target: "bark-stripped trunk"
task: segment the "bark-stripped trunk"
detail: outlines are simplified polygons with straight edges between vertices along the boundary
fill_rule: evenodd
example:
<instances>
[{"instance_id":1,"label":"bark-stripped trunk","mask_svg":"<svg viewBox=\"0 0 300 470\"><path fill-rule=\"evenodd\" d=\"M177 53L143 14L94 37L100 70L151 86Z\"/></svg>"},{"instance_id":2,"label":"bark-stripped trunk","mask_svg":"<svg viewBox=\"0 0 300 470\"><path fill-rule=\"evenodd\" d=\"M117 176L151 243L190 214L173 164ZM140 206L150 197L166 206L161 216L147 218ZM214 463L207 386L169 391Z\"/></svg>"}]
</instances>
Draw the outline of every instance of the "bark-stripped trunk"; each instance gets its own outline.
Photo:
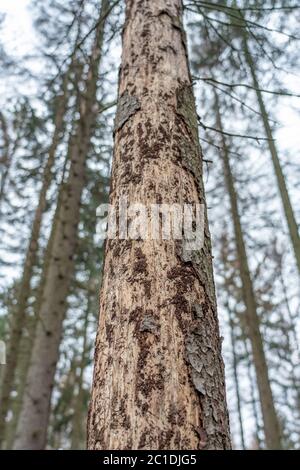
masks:
<instances>
[{"instance_id":1,"label":"bark-stripped trunk","mask_svg":"<svg viewBox=\"0 0 300 470\"><path fill-rule=\"evenodd\" d=\"M96 344L94 377L88 424L88 449L228 449L230 445L222 357L215 297L209 229L205 221L205 243L202 250L195 252L184 252L181 241L145 240L111 240L107 242L100 306L100 319ZM119 98L115 126L115 144L110 203L117 206L121 195L127 195L128 203L139 202L148 206L152 203L206 203L202 182L201 153L198 140L197 117L188 65L185 35L182 24L182 0L128 0L123 35L123 49L119 88Z\"/></svg>"},{"instance_id":2,"label":"bark-stripped trunk","mask_svg":"<svg viewBox=\"0 0 300 470\"><path fill-rule=\"evenodd\" d=\"M38 316L38 324L27 378L23 404L19 422L15 445L15 449L42 449L46 446L47 427L49 419L50 403L55 371L59 353L59 347L66 308L66 302L72 277L74 265L73 259L76 251L77 235L80 211L81 194L86 180L86 161L90 144L90 140L96 117L95 108L98 72L102 48L106 12L108 5L108 0L103 0L95 37L95 42L92 50L85 90L81 96L80 117L73 131L69 147L70 163L69 175L60 192L61 206L57 214L51 239L51 251L45 277Z\"/></svg>"},{"instance_id":3,"label":"bark-stripped trunk","mask_svg":"<svg viewBox=\"0 0 300 470\"><path fill-rule=\"evenodd\" d=\"M234 181L230 165L225 135L222 132L222 147L225 183L229 194L231 211L232 216L239 269L242 285L243 299L246 309L246 321L249 338L251 343L258 387L261 405L264 424L264 429L266 441L266 445L268 449L278 449L281 447L280 428L275 409L273 397L268 374L268 369L263 346L263 340L260 332L258 315L254 289L250 273L243 233L240 221L236 191L235 192ZM217 94L215 93L217 123L219 130L223 130Z\"/></svg>"},{"instance_id":4,"label":"bark-stripped trunk","mask_svg":"<svg viewBox=\"0 0 300 470\"><path fill-rule=\"evenodd\" d=\"M286 184L285 177L283 173L277 149L270 124L269 118L266 109L256 72L256 68L250 51L248 46L247 33L244 31L243 40L244 53L250 71L261 114L271 156L273 166L277 181L278 189L281 198L289 234L293 248L297 266L299 272L300 274L300 239L298 226L293 209Z\"/></svg>"},{"instance_id":5,"label":"bark-stripped trunk","mask_svg":"<svg viewBox=\"0 0 300 470\"><path fill-rule=\"evenodd\" d=\"M36 209L32 227L30 239L26 255L22 277L18 295L16 308L13 313L12 322L9 338L9 347L7 353L7 360L1 385L0 402L0 448L4 437L5 419L9 408L10 396L13 387L13 383L16 369L22 332L26 321L26 310L31 290L31 281L38 254L40 233L43 216L46 207L47 195L52 179L52 172L55 160L56 151L62 135L64 127L64 119L67 103L67 77L65 77L63 83L62 95L59 99L55 116L55 127L51 145L49 150L47 162L43 172L42 185L39 197L38 205Z\"/></svg>"}]
</instances>

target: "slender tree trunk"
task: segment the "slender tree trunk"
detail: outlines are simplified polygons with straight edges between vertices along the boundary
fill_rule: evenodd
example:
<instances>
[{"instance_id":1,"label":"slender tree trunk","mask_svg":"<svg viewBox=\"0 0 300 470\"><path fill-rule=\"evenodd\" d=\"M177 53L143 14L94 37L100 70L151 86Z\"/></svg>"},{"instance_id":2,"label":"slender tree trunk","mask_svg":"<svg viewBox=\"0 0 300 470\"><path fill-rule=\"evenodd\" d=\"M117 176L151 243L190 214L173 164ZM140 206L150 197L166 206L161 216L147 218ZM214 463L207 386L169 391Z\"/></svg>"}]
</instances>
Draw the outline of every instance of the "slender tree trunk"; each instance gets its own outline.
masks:
<instances>
[{"instance_id":1,"label":"slender tree trunk","mask_svg":"<svg viewBox=\"0 0 300 470\"><path fill-rule=\"evenodd\" d=\"M248 358L247 362L247 366L248 376L250 387L249 399L251 404L255 425L255 429L254 436L256 440L256 444L258 449L262 449L262 441L260 437L260 431L261 429L259 415L259 411L255 393L257 386L257 380L255 380L256 373L253 374L253 370L251 357L251 353L249 350L247 342L249 339L244 336L244 344L247 358Z\"/></svg>"},{"instance_id":2,"label":"slender tree trunk","mask_svg":"<svg viewBox=\"0 0 300 470\"><path fill-rule=\"evenodd\" d=\"M86 358L84 353L83 357L85 357L85 361L80 363L80 371L76 384L78 388L78 391L75 397L74 404L74 412L72 420L71 441L71 450L77 450L84 449L85 443L84 437L85 429L85 422L83 398L84 394L83 384L83 380L84 368L86 364Z\"/></svg>"},{"instance_id":3,"label":"slender tree trunk","mask_svg":"<svg viewBox=\"0 0 300 470\"><path fill-rule=\"evenodd\" d=\"M31 290L31 281L38 254L40 233L43 216L46 207L47 195L52 179L52 172L55 160L56 151L64 128L64 119L67 103L67 81L65 78L63 86L62 94L58 101L58 104L55 116L55 128L50 148L46 165L43 172L42 185L39 197L38 205L36 209L32 227L30 239L26 255L22 277L18 295L16 308L13 313L12 322L9 339L9 347L7 353L7 360L1 385L0 401L1 405L0 410L0 447L1 447L4 435L5 423L5 418L9 408L10 398L10 394L12 390L17 362L22 331L26 321L26 310Z\"/></svg>"},{"instance_id":4,"label":"slender tree trunk","mask_svg":"<svg viewBox=\"0 0 300 470\"><path fill-rule=\"evenodd\" d=\"M10 148L10 142L8 132L7 123L5 118L2 112L0 110L0 125L2 133L2 141L3 139L2 151L0 155L0 163L2 167L0 183L0 215L1 213L1 207L2 203L5 193L5 189L6 181L8 176L11 163Z\"/></svg>"},{"instance_id":5,"label":"slender tree trunk","mask_svg":"<svg viewBox=\"0 0 300 470\"><path fill-rule=\"evenodd\" d=\"M231 211L234 228L235 240L241 280L242 284L243 298L246 308L246 319L249 338L251 343L260 399L262 410L266 443L268 449L278 449L281 447L280 436L280 428L275 409L268 373L268 369L263 346L263 340L260 331L254 290L249 268L245 244L239 215L237 197L234 185L234 181L230 165L227 146L224 133L221 133L222 142L224 173L225 181L230 200ZM222 132L223 128L217 94L215 93L217 125Z\"/></svg>"},{"instance_id":6,"label":"slender tree trunk","mask_svg":"<svg viewBox=\"0 0 300 470\"><path fill-rule=\"evenodd\" d=\"M95 107L97 86L98 72L102 49L105 19L109 1L103 0L101 6L100 18L97 25L95 40L91 56L85 90L82 96L80 111L80 118L76 124L71 141L70 156L71 164L67 182L63 184L61 195L61 207L56 220L47 274L45 278L39 311L37 329L31 357L31 361L27 377L24 399L18 427L15 445L15 449L42 449L46 446L47 428L49 419L50 403L54 378L59 352L59 347L66 308L66 301L68 294L74 266L73 258L76 251L77 235L80 211L81 194L86 180L86 161L90 144L90 140L96 117Z\"/></svg>"},{"instance_id":7,"label":"slender tree trunk","mask_svg":"<svg viewBox=\"0 0 300 470\"><path fill-rule=\"evenodd\" d=\"M16 436L16 430L21 410L24 397L24 393L26 386L26 379L28 372L34 342L36 333L39 312L41 305L44 287L52 252L54 236L58 219L58 215L61 209L63 190L66 177L67 169L68 164L71 158L69 154L72 148L71 141L72 137L70 137L68 145L68 151L63 166L61 179L58 185L59 190L54 217L53 218L51 234L44 254L43 270L40 282L35 297L36 298L33 309L34 314L32 318L26 316L26 321L23 328L24 332L27 330L26 337L22 332L22 337L20 343L17 364L17 368L15 374L17 376L16 385L16 396L14 400L12 421L9 425L7 445L8 449L12 448L13 443ZM70 73L75 68L75 76L79 79L78 61L74 61L70 67ZM74 126L76 112L79 112L79 97L77 97L77 101L74 109L72 122ZM32 294L31 290L30 295Z\"/></svg>"},{"instance_id":8,"label":"slender tree trunk","mask_svg":"<svg viewBox=\"0 0 300 470\"><path fill-rule=\"evenodd\" d=\"M241 398L238 370L238 361L236 344L237 342L235 332L235 327L234 316L236 312L230 307L228 297L224 305L224 306L229 318L230 336L231 347L232 355L232 365L233 371L234 385L237 403L238 422L239 422L241 445L242 449L246 449L245 442L244 430L242 413ZM224 271L224 280L221 289L228 293L228 296L234 281L233 276L230 274L228 275L225 273L230 272L230 266L228 265L229 255L229 251L228 247L229 243L226 233L222 237L221 254L221 258Z\"/></svg>"},{"instance_id":9,"label":"slender tree trunk","mask_svg":"<svg viewBox=\"0 0 300 470\"><path fill-rule=\"evenodd\" d=\"M34 314L32 318L27 318L26 322L20 343L17 364L17 369L15 373L16 377L16 390L17 394L14 400L13 409L12 423L10 424L9 435L7 442L7 449L11 448L16 436L16 430L24 398L24 394L26 387L26 379L30 364L30 360L35 339L39 315L39 311L41 306L44 288L51 257L55 231L57 226L58 214L60 213L62 201L62 189L64 185L66 167L69 160L69 155L66 155L63 174L59 187L60 189L57 201L56 209L52 224L52 230L44 255L43 272L40 283L37 289L35 303L33 308ZM27 330L27 334L25 336L25 330Z\"/></svg>"},{"instance_id":10,"label":"slender tree trunk","mask_svg":"<svg viewBox=\"0 0 300 470\"><path fill-rule=\"evenodd\" d=\"M227 310L229 315L230 331L230 336L232 352L233 362L233 368L234 382L235 390L237 401L238 421L239 421L240 432L241 446L243 450L246 449L243 422L242 414L241 399L239 380L238 371L238 364L236 348L235 325L234 326L233 316L231 311L229 305L227 305Z\"/></svg>"},{"instance_id":11,"label":"slender tree trunk","mask_svg":"<svg viewBox=\"0 0 300 470\"><path fill-rule=\"evenodd\" d=\"M19 375L18 393L14 405L14 412L9 431L10 440L13 438L23 396L25 385L22 381L26 376L28 369L31 349L35 332L36 319L27 319L26 312L29 297L32 295L31 284L32 276L37 262L37 258L40 245L40 234L44 213L47 203L47 196L52 180L52 175L57 149L65 129L65 116L67 111L69 94L68 87L72 79L72 74L77 73L77 63L76 59L77 47L80 36L81 25L79 21L79 24L70 64L67 71L62 77L61 93L56 98L55 104L54 131L51 144L48 153L48 158L43 172L42 183L38 203L33 221L31 234L25 259L21 281L17 299L17 304L12 316L12 324L9 337L9 345L7 357L7 362L1 384L0 397L1 408L0 415L0 448L2 443L5 430L5 418L10 406L10 394L14 385L14 378L18 369ZM26 326L27 321L29 321L29 337L24 341L23 350L20 352L23 330ZM66 162L63 170L65 171Z\"/></svg>"},{"instance_id":12,"label":"slender tree trunk","mask_svg":"<svg viewBox=\"0 0 300 470\"><path fill-rule=\"evenodd\" d=\"M14 384L15 396L11 399L9 407L11 414L11 418L5 427L4 441L6 449L12 449L16 434L16 429L22 405L22 401L26 383L26 378L29 366L30 356L35 335L36 323L36 316L27 317L23 330L19 348L19 352L16 371L15 372L15 379Z\"/></svg>"},{"instance_id":13,"label":"slender tree trunk","mask_svg":"<svg viewBox=\"0 0 300 470\"><path fill-rule=\"evenodd\" d=\"M16 390L17 395L14 400L12 421L9 432L9 439L7 442L7 449L11 448L16 436L16 429L20 414L24 397L24 393L26 386L26 379L28 372L34 341L36 334L39 312L41 305L44 287L52 252L54 236L58 220L58 215L61 209L63 190L65 180L67 171L67 167L71 157L69 154L72 149L72 136L69 137L68 150L63 167L61 180L58 186L59 191L55 213L53 218L51 234L44 255L43 274L35 296L36 297L33 309L35 314L29 323L27 319L25 327L28 331L26 337L22 334L16 372L17 378ZM76 112L79 112L79 96L74 110L73 123L74 126ZM76 75L79 80L78 62L74 62L74 66Z\"/></svg>"},{"instance_id":14,"label":"slender tree trunk","mask_svg":"<svg viewBox=\"0 0 300 470\"><path fill-rule=\"evenodd\" d=\"M300 348L298 340L297 332L295 326L295 322L291 311L290 304L287 293L285 282L282 271L282 266L280 266L279 271L279 275L282 288L284 296L284 304L286 308L286 312L280 311L279 317L283 325L288 321L288 326L283 328L283 334L286 340L286 349L285 347L286 359L290 365L290 378L295 394L295 402L293 406L296 408L296 414L297 414L299 423L300 423L300 382L299 375L298 371L300 370L299 357L300 359ZM292 359L294 358L294 352L296 352L296 360ZM281 258L280 263L283 262ZM285 314L287 317L286 319Z\"/></svg>"},{"instance_id":15,"label":"slender tree trunk","mask_svg":"<svg viewBox=\"0 0 300 470\"><path fill-rule=\"evenodd\" d=\"M173 240L109 240L106 245L105 261L100 306L100 319L96 344L93 386L88 423L88 449L229 449L230 443L222 358L213 278L209 230L206 219L204 247L199 251L185 252L183 243ZM129 204L137 201L149 207L151 203L206 203L202 182L201 152L199 145L195 105L188 65L185 35L182 24L182 0L127 0L118 106L115 124L115 143L110 202L117 208L121 196L127 196Z\"/></svg>"},{"instance_id":16,"label":"slender tree trunk","mask_svg":"<svg viewBox=\"0 0 300 470\"><path fill-rule=\"evenodd\" d=\"M87 309L84 324L83 330L84 336L82 355L79 366L79 374L77 378L77 383L78 391L75 396L74 403L74 412L72 421L71 442L71 449L76 450L84 447L84 427L83 410L84 412L83 403L83 396L84 392L83 385L84 372L86 365L88 357L88 349L87 340L88 328L90 309L90 302L88 297L87 304Z\"/></svg>"},{"instance_id":17,"label":"slender tree trunk","mask_svg":"<svg viewBox=\"0 0 300 470\"><path fill-rule=\"evenodd\" d=\"M69 433L69 427L71 424L70 408L73 408L73 392L76 386L76 369L78 365L78 360L76 356L76 351L74 351L70 365L67 371L62 372L62 381L57 384L56 391L58 398L51 411L51 418L49 424L47 446L51 449L58 449L65 446L65 442L66 438Z\"/></svg>"},{"instance_id":18,"label":"slender tree trunk","mask_svg":"<svg viewBox=\"0 0 300 470\"><path fill-rule=\"evenodd\" d=\"M299 273L300 273L300 240L299 231L295 216L290 199L284 175L282 169L277 149L270 124L263 98L256 72L256 68L248 46L247 33L244 32L243 40L244 52L245 56L252 78L261 114L270 152L274 170L276 177L279 191L284 211L289 234L293 248Z\"/></svg>"}]
</instances>

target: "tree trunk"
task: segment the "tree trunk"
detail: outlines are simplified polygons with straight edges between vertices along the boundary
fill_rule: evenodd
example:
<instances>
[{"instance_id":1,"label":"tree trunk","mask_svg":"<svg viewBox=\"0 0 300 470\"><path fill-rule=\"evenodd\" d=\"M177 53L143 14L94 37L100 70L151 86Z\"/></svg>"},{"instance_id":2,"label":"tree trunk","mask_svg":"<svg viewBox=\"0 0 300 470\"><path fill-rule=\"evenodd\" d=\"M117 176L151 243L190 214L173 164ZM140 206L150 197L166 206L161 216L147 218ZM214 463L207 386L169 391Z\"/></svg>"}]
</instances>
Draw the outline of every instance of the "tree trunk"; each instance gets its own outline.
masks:
<instances>
[{"instance_id":1,"label":"tree trunk","mask_svg":"<svg viewBox=\"0 0 300 470\"><path fill-rule=\"evenodd\" d=\"M25 260L21 283L18 294L16 309L13 313L9 339L9 347L7 353L7 362L5 368L1 385L0 401L1 405L0 412L0 448L4 437L5 419L9 408L10 398L10 394L12 390L17 363L22 332L24 326L26 321L26 310L31 290L31 281L38 254L40 233L43 216L46 207L47 195L52 179L52 172L55 160L56 151L64 128L64 119L67 103L67 77L65 77L63 83L62 95L58 100L58 104L55 116L55 128L50 148L46 165L44 169L42 180L42 185L36 210L32 226L31 234Z\"/></svg>"},{"instance_id":2,"label":"tree trunk","mask_svg":"<svg viewBox=\"0 0 300 470\"><path fill-rule=\"evenodd\" d=\"M10 399L9 408L11 415L11 419L6 424L5 428L3 448L12 450L16 434L16 430L22 405L26 382L26 378L29 366L32 347L35 334L37 320L35 316L27 317L22 333L22 337L20 342L17 366L15 373L14 387L15 395L14 397Z\"/></svg>"},{"instance_id":3,"label":"tree trunk","mask_svg":"<svg viewBox=\"0 0 300 470\"><path fill-rule=\"evenodd\" d=\"M234 181L230 165L227 146L224 133L221 133L222 143L224 172L225 182L230 200L231 211L234 228L235 240L241 280L242 284L243 298L246 308L246 320L249 338L251 343L259 393L263 417L266 443L268 449L278 449L281 447L280 428L275 409L268 373L268 369L263 346L263 340L260 331L254 290L250 273L244 239L239 215L237 197L234 185ZM223 129L220 111L217 94L215 94L217 123L218 128L222 131Z\"/></svg>"},{"instance_id":4,"label":"tree trunk","mask_svg":"<svg viewBox=\"0 0 300 470\"><path fill-rule=\"evenodd\" d=\"M241 446L244 451L246 449L243 423L242 414L241 400L239 380L238 371L238 364L236 348L235 327L232 313L228 304L229 323L230 327L230 336L232 352L233 360L233 369L234 383L237 402L237 407L238 417L240 432Z\"/></svg>"},{"instance_id":5,"label":"tree trunk","mask_svg":"<svg viewBox=\"0 0 300 470\"><path fill-rule=\"evenodd\" d=\"M243 41L244 51L246 59L251 75L261 114L270 152L273 166L284 211L289 234L293 248L297 266L299 272L300 274L300 239L298 227L295 216L290 199L284 175L281 166L277 149L266 109L256 73L256 68L248 46L247 37L247 33L244 32Z\"/></svg>"},{"instance_id":6,"label":"tree trunk","mask_svg":"<svg viewBox=\"0 0 300 470\"><path fill-rule=\"evenodd\" d=\"M5 194L5 189L6 181L8 177L11 163L10 146L10 142L8 132L7 123L5 118L2 112L0 110L0 126L2 133L2 141L3 139L2 151L0 157L0 163L3 168L1 172L0 187L0 215L1 213L1 207Z\"/></svg>"},{"instance_id":7,"label":"tree trunk","mask_svg":"<svg viewBox=\"0 0 300 470\"><path fill-rule=\"evenodd\" d=\"M253 374L253 363L252 359L251 354L248 347L248 338L243 334L243 341L245 349L247 359L247 371L250 388L249 393L249 401L251 404L254 419L255 427L253 436L255 440L256 444L256 449L259 450L263 448L263 443L260 434L261 429L259 411L261 408L257 402L256 397L257 382L256 377L256 373Z\"/></svg>"},{"instance_id":8,"label":"tree trunk","mask_svg":"<svg viewBox=\"0 0 300 470\"><path fill-rule=\"evenodd\" d=\"M80 117L76 124L71 139L69 151L71 164L68 179L63 185L61 192L61 206L54 223L55 227L52 235L51 252L46 276L44 282L39 311L37 329L27 378L23 404L18 426L15 449L42 449L46 446L47 428L49 419L50 403L62 329L66 308L66 302L72 277L74 264L73 260L76 249L81 197L86 178L86 160L89 150L91 134L96 121L96 111L95 107L97 86L98 72L102 49L105 19L109 1L103 0L101 7L100 18L97 24L95 39L91 56L85 90L81 97Z\"/></svg>"},{"instance_id":9,"label":"tree trunk","mask_svg":"<svg viewBox=\"0 0 300 470\"><path fill-rule=\"evenodd\" d=\"M83 341L83 347L81 359L79 363L79 372L78 377L76 374L76 384L78 388L77 393L74 398L74 412L72 420L71 441L71 449L74 450L84 449L84 435L85 427L83 426L84 422L83 415L84 410L83 401L84 391L83 387L84 371L87 364L88 358L88 349L87 340L88 328L90 309L90 303L88 297L87 304L87 309L84 323L83 332L84 336Z\"/></svg>"},{"instance_id":10,"label":"tree trunk","mask_svg":"<svg viewBox=\"0 0 300 470\"><path fill-rule=\"evenodd\" d=\"M11 441L14 437L22 402L25 385L25 379L27 375L33 341L35 334L37 320L38 300L35 305L35 318L26 317L26 312L29 297L33 294L31 287L31 283L40 245L40 234L44 213L47 203L47 196L52 180L52 176L57 148L59 144L65 129L65 116L67 111L69 96L68 87L78 72L78 65L76 56L78 44L80 39L81 25L78 18L79 23L70 63L67 72L62 75L61 93L55 99L54 131L51 144L48 153L48 158L43 172L42 183L38 203L33 221L32 228L19 289L16 308L12 316L12 324L9 339L9 344L7 362L3 379L0 397L1 408L0 415L0 447L5 432L5 417L10 407L10 394L14 386L14 378L18 373L17 395L14 400L12 421L9 425L7 447L10 448ZM48 243L44 266L48 266L49 253L51 249L51 243ZM27 326L28 336L22 341L23 331ZM65 169L68 161L67 155L64 165L62 181L64 180ZM39 293L41 294L42 286L40 286ZM60 203L57 202L57 209Z\"/></svg>"},{"instance_id":11,"label":"tree trunk","mask_svg":"<svg viewBox=\"0 0 300 470\"><path fill-rule=\"evenodd\" d=\"M234 276L232 273L232 267L230 266L229 255L230 254L228 237L225 231L221 238L221 255L222 267L224 271L223 278L223 282L220 288L227 293L227 298L223 305L228 315L230 332L230 339L232 355L232 363L234 386L237 404L237 410L240 433L241 446L244 451L246 449L245 442L244 430L242 412L242 404L240 387L238 369L239 360L237 350L237 341L235 329L235 320L237 312L230 306L229 297L232 287L235 287Z\"/></svg>"},{"instance_id":12,"label":"tree trunk","mask_svg":"<svg viewBox=\"0 0 300 470\"><path fill-rule=\"evenodd\" d=\"M88 449L229 449L230 443L223 366L214 288L209 229L205 218L205 246L199 251L186 252L181 241L156 239L140 240L107 240L100 306L100 318L96 346L92 396L88 422ZM117 208L121 196L127 196L129 204L137 201L149 208L151 203L182 204L206 203L202 182L202 158L198 139L197 118L187 57L186 40L182 22L182 0L126 0L126 17L123 35L123 48L118 107L115 124L115 143L110 202Z\"/></svg>"},{"instance_id":13,"label":"tree trunk","mask_svg":"<svg viewBox=\"0 0 300 470\"><path fill-rule=\"evenodd\" d=\"M70 158L70 153L72 135L69 139L68 148L69 150L66 155L62 171L61 181L58 185L59 189L59 193L57 198L55 214L53 218L51 234L43 257L43 274L35 294L32 290L29 294L34 296L35 300L33 308L34 314L32 318L27 318L23 330L28 332L25 338L23 332L19 347L19 352L17 362L17 368L15 372L17 376L16 390L17 394L14 400L12 422L10 425L9 436L7 443L7 449L11 448L16 435L16 429L23 402L24 393L26 386L26 379L28 372L38 321L38 316L41 304L43 294L44 284L47 277L47 272L51 256L54 236L59 213L61 209L62 189L66 178L67 168ZM73 60L69 69L70 73L74 67L75 77L79 78L79 72L80 68L78 62ZM74 126L75 119L75 115L79 110L79 99L78 97L73 113L72 125Z\"/></svg>"}]
</instances>

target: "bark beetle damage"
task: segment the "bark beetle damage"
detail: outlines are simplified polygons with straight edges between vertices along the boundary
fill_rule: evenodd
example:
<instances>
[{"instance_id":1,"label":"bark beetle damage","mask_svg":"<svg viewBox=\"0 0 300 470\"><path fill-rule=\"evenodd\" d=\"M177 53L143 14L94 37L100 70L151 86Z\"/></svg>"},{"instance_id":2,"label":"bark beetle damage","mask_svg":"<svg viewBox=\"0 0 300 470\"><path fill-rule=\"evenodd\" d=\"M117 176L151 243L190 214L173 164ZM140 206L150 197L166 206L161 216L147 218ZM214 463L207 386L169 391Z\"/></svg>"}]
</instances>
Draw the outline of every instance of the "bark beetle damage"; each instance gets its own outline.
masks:
<instances>
[{"instance_id":1,"label":"bark beetle damage","mask_svg":"<svg viewBox=\"0 0 300 470\"><path fill-rule=\"evenodd\" d=\"M136 259L133 266L133 272L136 274L146 274L148 273L147 268L147 261L146 257L142 251L141 248L137 248L136 250L135 248L135 257Z\"/></svg>"},{"instance_id":2,"label":"bark beetle damage","mask_svg":"<svg viewBox=\"0 0 300 470\"><path fill-rule=\"evenodd\" d=\"M171 20L171 24L173 28L179 31L184 49L186 57L188 57L187 48L187 43L186 34L182 23L180 19L180 14L177 15L179 16L173 15L168 9L164 9L159 12L157 16L159 17L163 15L164 15L168 16Z\"/></svg>"},{"instance_id":3,"label":"bark beetle damage","mask_svg":"<svg viewBox=\"0 0 300 470\"><path fill-rule=\"evenodd\" d=\"M141 108L140 103L137 97L129 94L128 91L125 91L118 101L118 105L116 113L115 121L114 126L114 132L115 132L122 128L124 124L128 121L129 118L137 112Z\"/></svg>"},{"instance_id":4,"label":"bark beetle damage","mask_svg":"<svg viewBox=\"0 0 300 470\"><path fill-rule=\"evenodd\" d=\"M202 427L194 430L199 438L199 449L227 449L231 447L227 437L228 417L221 405L225 399L220 393L220 381L224 387L222 374L223 366L220 347L221 341L215 337L215 333L218 329L213 279L209 272L207 259L210 255L210 246L206 240L203 250L196 252L186 252L182 246L177 245L177 254L182 266L182 270L186 270L189 276L193 273L203 287L204 298L202 304L194 304L192 308L193 320L188 329L183 330L185 335L185 353L191 381L198 394L202 412Z\"/></svg>"},{"instance_id":5,"label":"bark beetle damage","mask_svg":"<svg viewBox=\"0 0 300 470\"><path fill-rule=\"evenodd\" d=\"M155 334L157 334L159 326L158 325L155 319L151 314L146 314L148 315L145 315L140 324L139 331L142 332L149 332Z\"/></svg>"},{"instance_id":6,"label":"bark beetle damage","mask_svg":"<svg viewBox=\"0 0 300 470\"><path fill-rule=\"evenodd\" d=\"M143 414L147 413L151 405L151 397L153 393L160 394L164 387L165 368L162 362L158 362L153 364L151 359L153 356L152 351L154 334L159 339L159 326L157 320L149 313L136 322L135 334L139 344L139 351L137 365L138 374L137 375L135 391L136 404L140 408L140 412ZM139 448L143 447L141 442Z\"/></svg>"},{"instance_id":7,"label":"bark beetle damage","mask_svg":"<svg viewBox=\"0 0 300 470\"><path fill-rule=\"evenodd\" d=\"M203 197L204 193L202 179L202 165L201 150L199 142L198 133L196 112L193 93L192 86L188 84L182 84L176 91L176 103L177 101L176 114L178 119L176 124L179 128L183 127L185 131L180 133L180 138L178 140L174 149L178 155L180 164L188 170L193 176L199 192L200 202L203 202Z\"/></svg>"}]
</instances>

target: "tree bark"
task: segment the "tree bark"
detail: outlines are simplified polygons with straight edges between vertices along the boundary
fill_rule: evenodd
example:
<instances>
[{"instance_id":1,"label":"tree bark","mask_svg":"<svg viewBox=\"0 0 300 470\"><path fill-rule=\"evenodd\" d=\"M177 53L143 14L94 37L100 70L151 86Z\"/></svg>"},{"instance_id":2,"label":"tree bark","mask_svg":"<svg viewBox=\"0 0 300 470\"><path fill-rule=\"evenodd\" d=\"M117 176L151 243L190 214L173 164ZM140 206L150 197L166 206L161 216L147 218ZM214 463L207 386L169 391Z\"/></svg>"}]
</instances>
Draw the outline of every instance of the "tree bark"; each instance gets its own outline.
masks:
<instances>
[{"instance_id":1,"label":"tree bark","mask_svg":"<svg viewBox=\"0 0 300 470\"><path fill-rule=\"evenodd\" d=\"M109 1L103 0L101 6L100 16L97 26L93 48L91 54L85 90L81 96L80 117L76 124L71 137L69 151L71 164L68 178L61 190L61 206L56 218L52 235L51 252L41 298L41 304L39 309L37 329L26 384L22 409L19 420L15 445L15 449L42 449L46 447L47 428L49 419L50 403L56 366L58 358L63 322L67 305L66 301L68 294L74 266L73 258L76 251L77 235L80 211L81 194L86 180L86 161L90 144L90 140L96 117L96 111L95 107L99 66L102 50L105 19Z\"/></svg>"},{"instance_id":2,"label":"tree bark","mask_svg":"<svg viewBox=\"0 0 300 470\"><path fill-rule=\"evenodd\" d=\"M198 252L185 252L179 240L107 240L100 306L100 317L96 344L93 387L88 422L88 449L230 449L228 418L225 394L224 375L213 278L210 236L206 218L204 247ZM197 118L187 57L186 40L182 24L182 0L127 0L119 88L119 98L115 126L115 142L110 203L117 207L121 196L127 196L129 204L137 201L149 207L151 203L206 203L202 181L202 158L198 139Z\"/></svg>"},{"instance_id":3,"label":"tree bark","mask_svg":"<svg viewBox=\"0 0 300 470\"><path fill-rule=\"evenodd\" d=\"M245 243L239 214L237 197L234 185L234 181L230 165L226 140L223 132L221 135L222 142L224 173L225 182L230 200L230 204L235 236L235 241L239 266L239 270L242 284L243 298L246 308L246 320L249 338L251 343L258 387L261 405L264 424L264 429L266 441L266 445L268 449L281 449L281 444L280 427L276 412L268 373L268 369L263 346L263 340L260 332L259 323L254 289L250 273ZM223 129L217 93L215 93L217 124L218 128L222 131Z\"/></svg>"}]
</instances>

